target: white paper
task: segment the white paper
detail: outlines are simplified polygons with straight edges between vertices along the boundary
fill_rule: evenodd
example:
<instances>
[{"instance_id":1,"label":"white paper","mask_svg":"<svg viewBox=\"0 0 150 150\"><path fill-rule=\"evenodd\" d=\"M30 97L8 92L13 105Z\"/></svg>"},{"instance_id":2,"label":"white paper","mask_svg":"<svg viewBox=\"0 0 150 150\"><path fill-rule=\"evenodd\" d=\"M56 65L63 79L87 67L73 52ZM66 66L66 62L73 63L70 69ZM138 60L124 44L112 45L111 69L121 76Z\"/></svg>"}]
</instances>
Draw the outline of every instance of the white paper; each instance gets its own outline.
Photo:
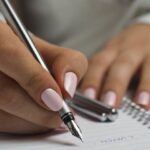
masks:
<instances>
[{"instance_id":1,"label":"white paper","mask_svg":"<svg viewBox=\"0 0 150 150\"><path fill-rule=\"evenodd\" d=\"M32 137L13 137L1 136L0 139L0 149L15 150L110 150L150 150L150 129L138 122L134 119L130 119L132 118L121 112L120 111L119 116L119 117L117 121L113 123L105 123L95 122L78 116L76 117L81 128L83 132L84 139L84 143L82 143L77 139L68 133L58 134L54 134L49 136L47 135L43 135Z\"/></svg>"}]
</instances>

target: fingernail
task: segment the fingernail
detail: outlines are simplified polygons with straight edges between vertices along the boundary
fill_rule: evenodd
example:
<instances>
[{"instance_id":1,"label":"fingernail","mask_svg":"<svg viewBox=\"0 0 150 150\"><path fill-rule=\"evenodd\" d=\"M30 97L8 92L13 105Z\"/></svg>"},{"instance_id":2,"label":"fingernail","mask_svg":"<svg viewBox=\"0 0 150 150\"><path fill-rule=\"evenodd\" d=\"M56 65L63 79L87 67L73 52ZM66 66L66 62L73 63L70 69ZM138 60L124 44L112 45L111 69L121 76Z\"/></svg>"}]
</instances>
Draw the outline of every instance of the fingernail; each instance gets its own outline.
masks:
<instances>
[{"instance_id":1,"label":"fingernail","mask_svg":"<svg viewBox=\"0 0 150 150\"><path fill-rule=\"evenodd\" d=\"M137 102L138 104L143 105L144 105L144 106L149 104L150 100L150 96L148 92L142 92L138 95Z\"/></svg>"},{"instance_id":2,"label":"fingernail","mask_svg":"<svg viewBox=\"0 0 150 150\"><path fill-rule=\"evenodd\" d=\"M108 92L103 96L102 101L106 104L110 106L114 106L116 102L116 99L117 97L115 93L111 91Z\"/></svg>"},{"instance_id":3,"label":"fingernail","mask_svg":"<svg viewBox=\"0 0 150 150\"><path fill-rule=\"evenodd\" d=\"M76 90L77 84L77 75L76 77L75 73L71 72L69 72L65 74L64 85L64 87L67 93L72 97L74 96Z\"/></svg>"},{"instance_id":4,"label":"fingernail","mask_svg":"<svg viewBox=\"0 0 150 150\"><path fill-rule=\"evenodd\" d=\"M47 89L42 93L41 98L44 103L50 110L55 111L59 111L63 106L63 100L60 96L60 95L56 93L57 92L52 89Z\"/></svg>"},{"instance_id":5,"label":"fingernail","mask_svg":"<svg viewBox=\"0 0 150 150\"><path fill-rule=\"evenodd\" d=\"M85 90L83 94L87 97L91 99L95 99L96 97L96 92L94 88L89 88Z\"/></svg>"}]
</instances>

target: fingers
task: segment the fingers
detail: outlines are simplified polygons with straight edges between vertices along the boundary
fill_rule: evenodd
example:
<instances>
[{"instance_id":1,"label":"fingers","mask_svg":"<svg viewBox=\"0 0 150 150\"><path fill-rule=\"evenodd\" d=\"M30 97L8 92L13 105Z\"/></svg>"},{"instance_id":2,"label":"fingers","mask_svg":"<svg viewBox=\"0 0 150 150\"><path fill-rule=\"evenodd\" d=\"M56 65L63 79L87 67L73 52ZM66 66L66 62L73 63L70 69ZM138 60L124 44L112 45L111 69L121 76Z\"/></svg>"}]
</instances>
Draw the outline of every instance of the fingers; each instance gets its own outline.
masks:
<instances>
[{"instance_id":1,"label":"fingers","mask_svg":"<svg viewBox=\"0 0 150 150\"><path fill-rule=\"evenodd\" d=\"M150 76L149 78L150 72L150 56L148 55L144 61L143 66L142 64L142 69L140 82L138 87L137 90L134 100L135 100L135 102L146 109L150 109Z\"/></svg>"},{"instance_id":2,"label":"fingers","mask_svg":"<svg viewBox=\"0 0 150 150\"><path fill-rule=\"evenodd\" d=\"M88 70L82 81L82 83L80 87L81 90L84 95L90 98L95 99L99 98L100 92L101 94L102 87L104 80L105 74L106 74L109 67L112 63L116 57L117 53L116 49L117 49L116 45L114 45L110 44L110 45L106 47L100 52L94 55L89 61L89 65Z\"/></svg>"},{"instance_id":3,"label":"fingers","mask_svg":"<svg viewBox=\"0 0 150 150\"><path fill-rule=\"evenodd\" d=\"M87 96L91 98L96 99L94 98L100 99L105 103L112 106L119 107L122 99L128 87L131 80L135 74L142 66L143 71L141 77L140 75L141 80L135 97L135 101L141 105L149 107L149 82L148 78L149 74L149 64L149 59L148 58L150 53L149 48L150 47L149 42L149 37L150 27L143 24L137 24L139 25L134 25L126 29L111 40L101 52L97 53L89 62L89 66L88 71L82 83L81 88L82 92ZM107 55L102 54L108 54Z\"/></svg>"},{"instance_id":4,"label":"fingers","mask_svg":"<svg viewBox=\"0 0 150 150\"><path fill-rule=\"evenodd\" d=\"M0 132L2 133L17 134L32 134L43 133L49 131L49 130L50 129L46 128L39 126L27 121L17 117L5 112L0 110ZM10 124L11 121L11 126Z\"/></svg>"},{"instance_id":5,"label":"fingers","mask_svg":"<svg viewBox=\"0 0 150 150\"><path fill-rule=\"evenodd\" d=\"M121 103L122 98L124 95L133 76L142 62L144 57L144 55L142 54L140 49L130 50L131 49L120 51L119 53L117 52L119 51L111 49L113 50L105 50L96 55L97 59L94 58L96 57L91 58L95 61L91 61L89 65L89 69L82 83L81 88L82 92L87 96L93 99L99 99L105 103L111 106L115 107L119 107Z\"/></svg>"},{"instance_id":6,"label":"fingers","mask_svg":"<svg viewBox=\"0 0 150 150\"><path fill-rule=\"evenodd\" d=\"M50 70L52 70L54 77L48 72L44 70L41 66L35 59L24 45L6 24L0 23L0 30L5 32L0 33L1 34L0 43L0 71L9 76L19 83L27 92L37 103L45 108L49 108L50 110L57 111L61 109L63 105L62 95L61 90L63 89L67 91L71 96L73 96L78 82L81 78L85 72L87 64L85 57L80 53L68 51L65 49L48 44L45 42L40 42L42 45L39 44L38 46L47 50L47 52L42 54L44 57L46 53L46 59L48 63L49 61ZM61 86L59 88L58 82ZM57 52L51 52L55 50Z\"/></svg>"},{"instance_id":7,"label":"fingers","mask_svg":"<svg viewBox=\"0 0 150 150\"><path fill-rule=\"evenodd\" d=\"M42 128L53 129L51 128L56 128L60 126L61 122L59 115L55 112L47 110L41 107L37 104L34 101L15 81L1 73L0 74L0 110L22 119L23 120L30 123L38 126Z\"/></svg>"},{"instance_id":8,"label":"fingers","mask_svg":"<svg viewBox=\"0 0 150 150\"><path fill-rule=\"evenodd\" d=\"M52 65L52 67L51 69L54 75L57 82L60 86L62 90L67 95L72 98L73 97L76 90L78 84L81 79L85 73L87 68L87 62L85 58L80 52L76 52L65 49L64 53L63 53L55 59L55 60Z\"/></svg>"},{"instance_id":9,"label":"fingers","mask_svg":"<svg viewBox=\"0 0 150 150\"><path fill-rule=\"evenodd\" d=\"M61 48L57 46L50 44L40 39L36 38L34 38L35 41L40 49L45 61L46 61L48 65L50 70L62 91L64 97L73 97L76 90L77 85L86 72L88 64L87 61L86 57L81 53L79 51L75 51L71 49L65 48Z\"/></svg>"},{"instance_id":10,"label":"fingers","mask_svg":"<svg viewBox=\"0 0 150 150\"><path fill-rule=\"evenodd\" d=\"M61 92L57 84L51 75L41 67L41 66L35 59L24 45L12 31L6 24L2 23L0 25L0 30L4 32L2 32L0 34L0 71L9 76L19 83L28 93L37 103L44 107L45 107L44 103L50 109L54 111L58 111L62 107L63 103L61 96Z\"/></svg>"},{"instance_id":11,"label":"fingers","mask_svg":"<svg viewBox=\"0 0 150 150\"><path fill-rule=\"evenodd\" d=\"M131 53L130 50L127 50L119 54L117 58L114 62L112 66L109 71L105 84L103 88L103 92L101 96L102 101L111 106L119 107L121 103L122 98L124 95L127 89L131 79L134 74L138 68L142 61L144 56L142 58L141 55L141 51L137 51L136 49L136 54L133 49Z\"/></svg>"}]
</instances>

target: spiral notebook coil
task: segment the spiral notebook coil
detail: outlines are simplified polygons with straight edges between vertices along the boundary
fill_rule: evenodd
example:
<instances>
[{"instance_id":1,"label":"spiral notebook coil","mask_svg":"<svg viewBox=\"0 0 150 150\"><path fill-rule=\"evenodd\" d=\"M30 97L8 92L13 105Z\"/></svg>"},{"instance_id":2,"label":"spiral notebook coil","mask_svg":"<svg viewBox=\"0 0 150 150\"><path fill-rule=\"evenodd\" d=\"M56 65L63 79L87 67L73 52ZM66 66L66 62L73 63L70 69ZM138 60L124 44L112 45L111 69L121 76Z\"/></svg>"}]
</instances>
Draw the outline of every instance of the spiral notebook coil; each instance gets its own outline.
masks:
<instances>
[{"instance_id":1,"label":"spiral notebook coil","mask_svg":"<svg viewBox=\"0 0 150 150\"><path fill-rule=\"evenodd\" d=\"M138 105L133 102L128 98L124 98L121 108L121 112L122 111L127 114L127 115L133 117L131 118L135 119L143 125L148 127L150 130L150 111L147 111Z\"/></svg>"}]
</instances>

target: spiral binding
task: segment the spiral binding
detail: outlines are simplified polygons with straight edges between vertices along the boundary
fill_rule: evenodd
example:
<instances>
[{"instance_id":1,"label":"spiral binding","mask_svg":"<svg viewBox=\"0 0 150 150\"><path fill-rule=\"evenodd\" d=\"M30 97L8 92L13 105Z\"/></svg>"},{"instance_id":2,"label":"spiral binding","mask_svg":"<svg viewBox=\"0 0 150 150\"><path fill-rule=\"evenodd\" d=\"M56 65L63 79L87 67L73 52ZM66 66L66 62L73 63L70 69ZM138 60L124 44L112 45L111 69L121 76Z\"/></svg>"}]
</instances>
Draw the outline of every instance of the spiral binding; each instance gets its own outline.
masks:
<instances>
[{"instance_id":1,"label":"spiral binding","mask_svg":"<svg viewBox=\"0 0 150 150\"><path fill-rule=\"evenodd\" d=\"M150 130L150 111L147 111L138 105L133 102L128 98L124 98L123 101L121 108L122 111L133 118L134 119L135 119L143 125L148 127Z\"/></svg>"}]
</instances>

